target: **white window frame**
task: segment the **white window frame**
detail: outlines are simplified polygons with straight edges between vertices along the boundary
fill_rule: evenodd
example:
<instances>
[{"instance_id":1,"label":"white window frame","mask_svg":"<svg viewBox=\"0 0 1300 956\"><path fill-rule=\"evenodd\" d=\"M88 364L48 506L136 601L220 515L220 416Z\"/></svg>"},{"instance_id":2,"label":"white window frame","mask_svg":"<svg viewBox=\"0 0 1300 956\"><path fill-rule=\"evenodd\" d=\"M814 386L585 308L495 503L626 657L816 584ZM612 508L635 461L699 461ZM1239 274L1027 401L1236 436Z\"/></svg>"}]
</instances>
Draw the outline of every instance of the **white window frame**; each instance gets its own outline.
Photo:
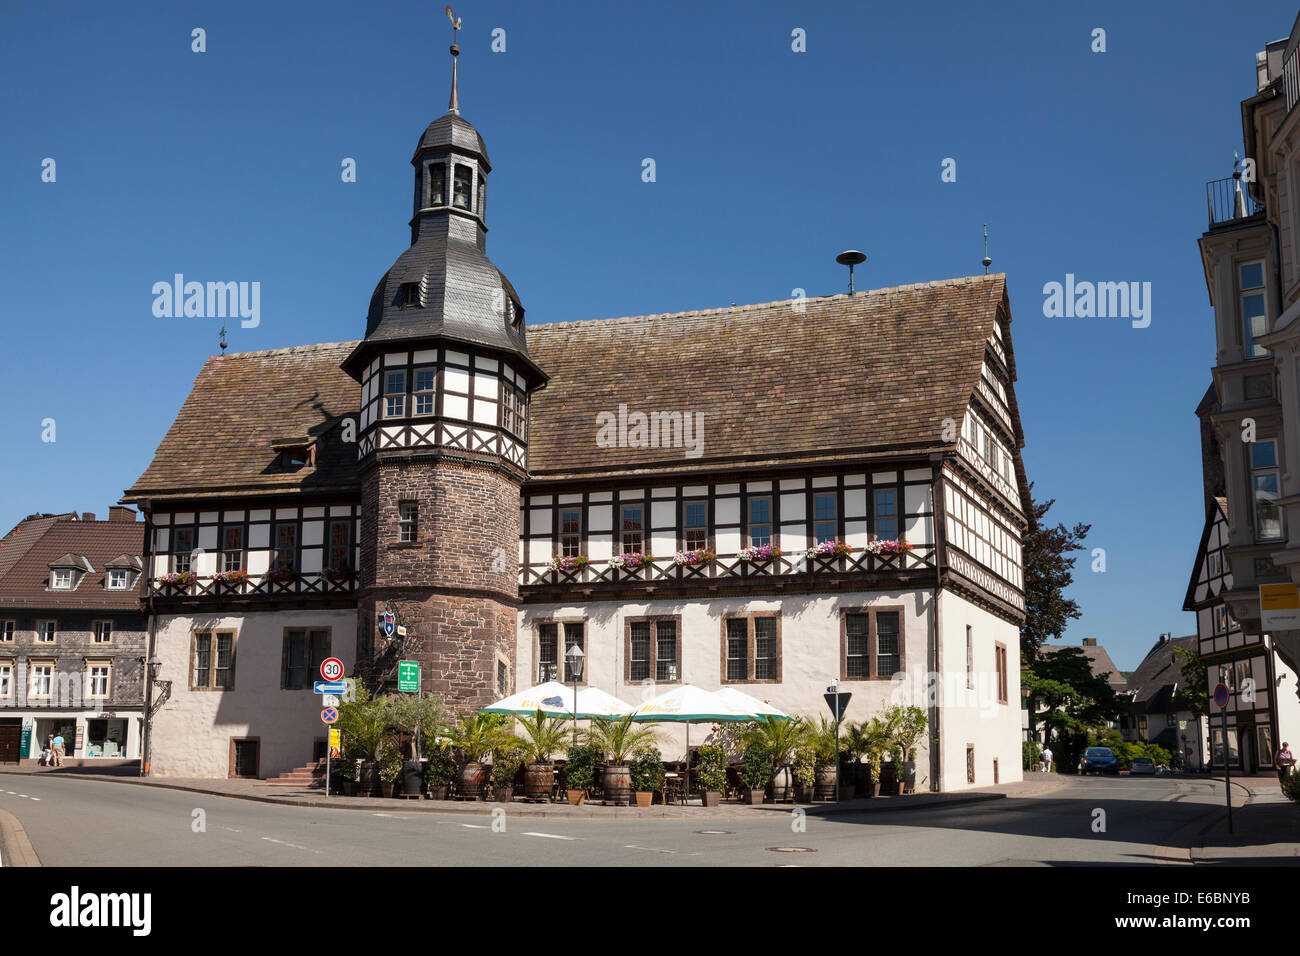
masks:
<instances>
[{"instance_id":1,"label":"white window frame","mask_svg":"<svg viewBox=\"0 0 1300 956\"><path fill-rule=\"evenodd\" d=\"M1239 313L1239 321L1243 337L1243 353L1245 359L1262 358L1272 355L1270 351L1256 342L1257 334L1248 327L1245 305L1246 296L1261 296L1264 301L1264 328L1260 334L1267 334L1268 328L1267 264L1262 258L1237 263L1237 272L1236 277L1238 288L1237 302ZM1244 287L1243 270L1254 265L1259 265L1261 274L1261 284L1258 286Z\"/></svg>"},{"instance_id":2,"label":"white window frame","mask_svg":"<svg viewBox=\"0 0 1300 956\"><path fill-rule=\"evenodd\" d=\"M35 630L36 638L35 643L40 644L53 644L57 643L57 638L58 628L56 620L40 620L35 623ZM43 635L52 635L48 638Z\"/></svg>"},{"instance_id":3,"label":"white window frame","mask_svg":"<svg viewBox=\"0 0 1300 956\"><path fill-rule=\"evenodd\" d=\"M1252 521L1257 541L1270 541L1279 540L1285 537L1285 528L1282 507L1274 501L1277 516L1278 534L1266 535L1261 533L1259 517L1259 501L1256 483L1258 478L1272 476L1277 490L1277 498L1281 496L1281 475L1278 457L1278 447L1276 439L1265 439L1248 444L1247 452L1252 502ZM1271 466L1256 467L1254 463L1254 454L1257 447L1265 444L1272 445L1274 462Z\"/></svg>"},{"instance_id":4,"label":"white window frame","mask_svg":"<svg viewBox=\"0 0 1300 956\"><path fill-rule=\"evenodd\" d=\"M92 643L98 645L112 644L113 625L111 620L96 620L92 622ZM108 636L106 640L103 636L106 629Z\"/></svg>"},{"instance_id":5,"label":"white window frame","mask_svg":"<svg viewBox=\"0 0 1300 956\"><path fill-rule=\"evenodd\" d=\"M51 570L50 587L51 590L73 590L74 571L69 568L57 568Z\"/></svg>"},{"instance_id":6,"label":"white window frame","mask_svg":"<svg viewBox=\"0 0 1300 956\"><path fill-rule=\"evenodd\" d=\"M104 700L110 698L112 664L108 661L87 661L87 692L85 696L89 699ZM97 683L102 680L103 684L102 692L98 692Z\"/></svg>"},{"instance_id":7,"label":"white window frame","mask_svg":"<svg viewBox=\"0 0 1300 956\"><path fill-rule=\"evenodd\" d=\"M108 574L106 581L106 589L111 590L129 590L130 573L128 569L110 568ZM114 583L120 575L121 584Z\"/></svg>"},{"instance_id":8,"label":"white window frame","mask_svg":"<svg viewBox=\"0 0 1300 956\"><path fill-rule=\"evenodd\" d=\"M12 620L0 620L0 643L12 643L14 640L14 636L16 629L16 621Z\"/></svg>"},{"instance_id":9,"label":"white window frame","mask_svg":"<svg viewBox=\"0 0 1300 956\"><path fill-rule=\"evenodd\" d=\"M11 662L0 663L0 699L8 699L13 697L14 664Z\"/></svg>"},{"instance_id":10,"label":"white window frame","mask_svg":"<svg viewBox=\"0 0 1300 956\"><path fill-rule=\"evenodd\" d=\"M55 666L53 662L45 661L34 661L29 663L28 678L28 697L36 699L48 699L52 696L53 680ZM38 681L42 679L46 681L44 692L40 691Z\"/></svg>"}]
</instances>

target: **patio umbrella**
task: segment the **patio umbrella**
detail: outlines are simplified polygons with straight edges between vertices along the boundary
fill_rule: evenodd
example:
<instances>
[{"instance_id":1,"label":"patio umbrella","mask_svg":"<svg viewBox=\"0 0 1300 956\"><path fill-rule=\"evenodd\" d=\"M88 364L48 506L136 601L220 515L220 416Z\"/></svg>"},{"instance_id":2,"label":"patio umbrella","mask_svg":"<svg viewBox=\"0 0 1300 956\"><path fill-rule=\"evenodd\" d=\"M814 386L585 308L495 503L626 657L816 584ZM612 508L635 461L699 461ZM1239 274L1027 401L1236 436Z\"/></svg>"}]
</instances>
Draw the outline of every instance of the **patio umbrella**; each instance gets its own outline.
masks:
<instances>
[{"instance_id":1,"label":"patio umbrella","mask_svg":"<svg viewBox=\"0 0 1300 956\"><path fill-rule=\"evenodd\" d=\"M793 720L794 718L777 708L765 702L731 687L724 687L715 692L716 696L737 708L742 710L756 718L770 717L782 720Z\"/></svg>"},{"instance_id":2,"label":"patio umbrella","mask_svg":"<svg viewBox=\"0 0 1300 956\"><path fill-rule=\"evenodd\" d=\"M481 713L496 713L520 716L530 716L539 710L547 716L573 719L575 715L573 688L554 680L524 690L495 702L481 709ZM580 690L577 695L576 718L589 719L600 717L619 717L631 712L633 708L628 704L596 688L588 687Z\"/></svg>"},{"instance_id":3,"label":"patio umbrella","mask_svg":"<svg viewBox=\"0 0 1300 956\"><path fill-rule=\"evenodd\" d=\"M634 708L629 704L595 687L586 687L579 690L577 696L578 717L587 719L598 717L616 718L624 716L632 712Z\"/></svg>"},{"instance_id":4,"label":"patio umbrella","mask_svg":"<svg viewBox=\"0 0 1300 956\"><path fill-rule=\"evenodd\" d=\"M686 792L689 796L689 735L691 723L745 722L755 719L752 714L720 697L717 693L709 692L688 683L652 698L633 711L633 720L640 722L660 721L686 723Z\"/></svg>"}]
</instances>

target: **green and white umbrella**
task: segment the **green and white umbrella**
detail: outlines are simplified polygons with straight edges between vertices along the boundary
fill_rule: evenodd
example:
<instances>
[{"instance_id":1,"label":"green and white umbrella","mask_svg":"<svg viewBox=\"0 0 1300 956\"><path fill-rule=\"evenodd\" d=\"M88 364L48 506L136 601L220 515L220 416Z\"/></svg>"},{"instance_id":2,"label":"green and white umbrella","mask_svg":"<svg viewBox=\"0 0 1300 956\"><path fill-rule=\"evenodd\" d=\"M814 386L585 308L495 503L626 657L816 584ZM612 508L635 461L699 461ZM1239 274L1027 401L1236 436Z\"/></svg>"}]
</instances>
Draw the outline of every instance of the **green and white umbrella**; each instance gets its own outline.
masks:
<instances>
[{"instance_id":1,"label":"green and white umbrella","mask_svg":"<svg viewBox=\"0 0 1300 956\"><path fill-rule=\"evenodd\" d=\"M687 761L686 792L689 796L690 723L746 722L752 720L754 716L724 699L716 693L706 691L694 685L686 684L651 698L633 711L633 720L640 722L678 722L686 724L686 749Z\"/></svg>"},{"instance_id":2,"label":"green and white umbrella","mask_svg":"<svg viewBox=\"0 0 1300 956\"><path fill-rule=\"evenodd\" d=\"M576 714L575 713L573 688L555 681L548 681L504 698L482 708L480 712L506 714L517 716L530 716L539 711L548 716L555 717L586 719L623 716L632 711L632 706L596 688L584 688L578 692Z\"/></svg>"},{"instance_id":3,"label":"green and white umbrella","mask_svg":"<svg viewBox=\"0 0 1300 956\"><path fill-rule=\"evenodd\" d=\"M777 708L759 699L731 687L724 687L715 692L717 697L759 719L769 717L781 720L793 720L794 718Z\"/></svg>"}]
</instances>

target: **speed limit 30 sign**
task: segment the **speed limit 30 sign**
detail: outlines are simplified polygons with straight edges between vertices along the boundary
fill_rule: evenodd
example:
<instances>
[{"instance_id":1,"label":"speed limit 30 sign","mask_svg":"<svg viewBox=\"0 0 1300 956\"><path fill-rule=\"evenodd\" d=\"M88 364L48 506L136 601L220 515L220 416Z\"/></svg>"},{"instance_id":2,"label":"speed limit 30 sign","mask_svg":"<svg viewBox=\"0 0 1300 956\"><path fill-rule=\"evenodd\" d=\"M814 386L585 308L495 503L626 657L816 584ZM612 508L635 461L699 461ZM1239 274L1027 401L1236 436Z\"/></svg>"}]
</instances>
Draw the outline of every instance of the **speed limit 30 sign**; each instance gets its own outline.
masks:
<instances>
[{"instance_id":1,"label":"speed limit 30 sign","mask_svg":"<svg viewBox=\"0 0 1300 956\"><path fill-rule=\"evenodd\" d=\"M325 681L336 681L341 679L344 674L344 667L342 663L339 659L331 657L323 661L320 667L320 674Z\"/></svg>"}]
</instances>

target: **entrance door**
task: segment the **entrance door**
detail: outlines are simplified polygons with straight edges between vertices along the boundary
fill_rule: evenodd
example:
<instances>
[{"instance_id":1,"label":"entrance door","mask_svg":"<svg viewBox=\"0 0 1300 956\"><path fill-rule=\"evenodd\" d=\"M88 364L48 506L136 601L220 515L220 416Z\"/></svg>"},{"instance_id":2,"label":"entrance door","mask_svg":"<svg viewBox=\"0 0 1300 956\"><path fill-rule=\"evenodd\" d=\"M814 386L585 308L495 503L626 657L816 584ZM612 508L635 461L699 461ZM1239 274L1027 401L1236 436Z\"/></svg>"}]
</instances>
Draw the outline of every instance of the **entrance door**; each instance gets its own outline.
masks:
<instances>
[{"instance_id":1,"label":"entrance door","mask_svg":"<svg viewBox=\"0 0 1300 956\"><path fill-rule=\"evenodd\" d=\"M1240 738L1239 745L1242 775L1253 775L1257 770L1254 740L1255 734L1253 725L1240 728Z\"/></svg>"},{"instance_id":2,"label":"entrance door","mask_svg":"<svg viewBox=\"0 0 1300 956\"><path fill-rule=\"evenodd\" d=\"M254 737L244 739L232 739L231 746L231 777L239 777L254 778L258 777L259 761L259 740Z\"/></svg>"},{"instance_id":3,"label":"entrance door","mask_svg":"<svg viewBox=\"0 0 1300 956\"><path fill-rule=\"evenodd\" d=\"M0 763L17 763L19 759L19 751L21 739L21 723L10 725L0 725Z\"/></svg>"}]
</instances>

